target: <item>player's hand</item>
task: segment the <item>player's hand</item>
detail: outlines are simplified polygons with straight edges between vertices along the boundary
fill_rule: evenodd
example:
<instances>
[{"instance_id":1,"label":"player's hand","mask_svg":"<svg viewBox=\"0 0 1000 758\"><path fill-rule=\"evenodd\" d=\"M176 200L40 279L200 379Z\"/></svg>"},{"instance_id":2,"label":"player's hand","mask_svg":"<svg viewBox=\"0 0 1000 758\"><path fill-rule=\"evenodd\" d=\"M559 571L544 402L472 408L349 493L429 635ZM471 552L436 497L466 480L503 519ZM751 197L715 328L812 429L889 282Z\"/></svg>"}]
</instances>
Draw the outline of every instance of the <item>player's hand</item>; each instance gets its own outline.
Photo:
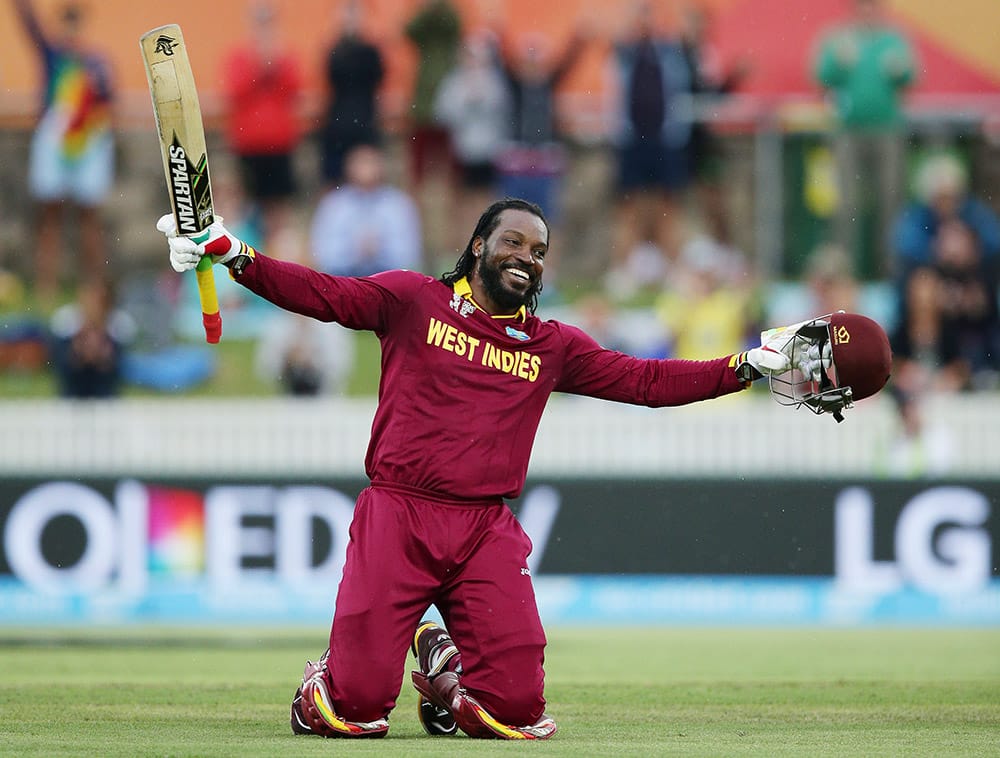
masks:
<instances>
[{"instance_id":1,"label":"player's hand","mask_svg":"<svg viewBox=\"0 0 1000 758\"><path fill-rule=\"evenodd\" d=\"M805 367L810 371L821 368L821 364L811 364L808 351L810 344L805 338L796 336L799 329L811 321L805 321L791 325L770 329L761 333L761 346L747 351L738 357L736 371L739 378L747 382L766 376L784 373L795 367L802 368L803 364L809 364ZM799 365L795 366L793 360L797 361ZM820 358L817 352L816 359Z\"/></svg>"},{"instance_id":2,"label":"player's hand","mask_svg":"<svg viewBox=\"0 0 1000 758\"><path fill-rule=\"evenodd\" d=\"M191 237L178 234L173 214L166 214L157 221L157 229L166 235L170 252L170 262L175 271L182 272L196 268L204 255L210 255L213 263L229 265L241 255L253 257L248 246L230 233L224 226L222 217L217 216L215 221L198 235Z\"/></svg>"},{"instance_id":3,"label":"player's hand","mask_svg":"<svg viewBox=\"0 0 1000 758\"><path fill-rule=\"evenodd\" d=\"M751 349L745 353L745 361L761 376L783 373L791 369L791 361L784 353L767 346L763 346Z\"/></svg>"}]
</instances>

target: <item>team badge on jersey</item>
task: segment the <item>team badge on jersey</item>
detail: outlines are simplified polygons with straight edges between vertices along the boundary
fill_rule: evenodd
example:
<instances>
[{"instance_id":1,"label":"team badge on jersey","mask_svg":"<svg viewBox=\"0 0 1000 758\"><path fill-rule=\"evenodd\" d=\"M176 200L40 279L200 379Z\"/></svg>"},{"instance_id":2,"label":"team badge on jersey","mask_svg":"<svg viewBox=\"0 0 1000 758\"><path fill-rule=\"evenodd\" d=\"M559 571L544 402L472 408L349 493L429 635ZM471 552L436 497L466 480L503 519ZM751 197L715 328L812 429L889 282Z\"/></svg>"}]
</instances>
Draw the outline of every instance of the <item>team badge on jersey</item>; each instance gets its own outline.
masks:
<instances>
[{"instance_id":1,"label":"team badge on jersey","mask_svg":"<svg viewBox=\"0 0 1000 758\"><path fill-rule=\"evenodd\" d=\"M508 325L506 328L506 334L520 341L526 341L529 339L529 335L524 332L517 329L513 327Z\"/></svg>"},{"instance_id":2,"label":"team badge on jersey","mask_svg":"<svg viewBox=\"0 0 1000 758\"><path fill-rule=\"evenodd\" d=\"M463 317L466 318L475 311L475 306L470 302L457 293L454 293L449 306Z\"/></svg>"}]
</instances>

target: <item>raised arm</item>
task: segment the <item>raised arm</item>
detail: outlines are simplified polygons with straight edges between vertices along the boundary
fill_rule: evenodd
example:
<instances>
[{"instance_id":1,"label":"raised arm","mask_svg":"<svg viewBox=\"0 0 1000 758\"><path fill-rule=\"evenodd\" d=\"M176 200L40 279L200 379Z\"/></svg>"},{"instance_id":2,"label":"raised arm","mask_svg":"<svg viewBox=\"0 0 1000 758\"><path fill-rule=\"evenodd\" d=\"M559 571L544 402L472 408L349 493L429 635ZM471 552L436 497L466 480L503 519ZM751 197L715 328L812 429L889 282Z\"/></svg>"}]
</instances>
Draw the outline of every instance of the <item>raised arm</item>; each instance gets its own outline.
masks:
<instances>
[{"instance_id":1,"label":"raised arm","mask_svg":"<svg viewBox=\"0 0 1000 758\"><path fill-rule=\"evenodd\" d=\"M275 260L259 253L226 230L220 218L208 228L209 236L198 244L191 238L177 234L172 213L159 219L157 229L167 235L171 266L179 273L195 268L204 256L210 256L213 263L226 266L235 280L278 307L325 322L336 322L350 328L383 332L392 313L397 312L408 288L414 287L425 277L410 272L396 271L360 278L329 275L293 262Z\"/></svg>"},{"instance_id":2,"label":"raised arm","mask_svg":"<svg viewBox=\"0 0 1000 758\"><path fill-rule=\"evenodd\" d=\"M18 15L25 30L36 45L43 48L47 48L52 47L48 39L47 39L41 26L31 0L14 0L14 5Z\"/></svg>"}]
</instances>

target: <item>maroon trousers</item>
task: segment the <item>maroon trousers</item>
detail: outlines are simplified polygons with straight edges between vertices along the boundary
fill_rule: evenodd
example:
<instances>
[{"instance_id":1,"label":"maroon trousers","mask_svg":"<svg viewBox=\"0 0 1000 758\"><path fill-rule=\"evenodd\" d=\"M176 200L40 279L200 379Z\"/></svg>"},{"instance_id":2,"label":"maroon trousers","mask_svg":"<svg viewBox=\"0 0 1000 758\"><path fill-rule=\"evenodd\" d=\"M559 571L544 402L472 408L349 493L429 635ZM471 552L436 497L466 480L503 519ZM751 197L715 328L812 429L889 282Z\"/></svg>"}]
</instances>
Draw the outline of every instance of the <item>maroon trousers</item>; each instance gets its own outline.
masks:
<instances>
[{"instance_id":1,"label":"maroon trousers","mask_svg":"<svg viewBox=\"0 0 1000 758\"><path fill-rule=\"evenodd\" d=\"M390 485L372 485L359 495L351 528L343 577L339 587L331 633L327 673L337 715L352 721L370 721L389 715L398 697L414 632L431 603L436 605L462 657L462 686L500 722L516 726L532 725L544 714L543 669L545 639L527 566L531 543L507 506L502 503L456 504Z\"/></svg>"}]
</instances>

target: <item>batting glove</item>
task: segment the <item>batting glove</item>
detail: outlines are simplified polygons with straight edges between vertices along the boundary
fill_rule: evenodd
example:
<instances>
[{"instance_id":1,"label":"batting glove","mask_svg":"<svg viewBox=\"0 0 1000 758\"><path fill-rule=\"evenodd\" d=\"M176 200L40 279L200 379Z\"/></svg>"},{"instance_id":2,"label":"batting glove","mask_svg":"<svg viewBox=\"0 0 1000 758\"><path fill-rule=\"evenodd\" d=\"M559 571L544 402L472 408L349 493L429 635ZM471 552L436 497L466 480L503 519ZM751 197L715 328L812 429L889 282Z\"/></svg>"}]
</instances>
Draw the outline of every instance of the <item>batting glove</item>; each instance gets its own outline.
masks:
<instances>
[{"instance_id":1,"label":"batting glove","mask_svg":"<svg viewBox=\"0 0 1000 758\"><path fill-rule=\"evenodd\" d=\"M217 215L214 222L197 235L187 236L178 234L173 214L166 214L157 221L157 230L166 235L170 252L170 262L175 271L182 272L196 268L204 255L210 255L213 263L223 264L232 269L241 268L254 257L255 250L231 234L224 226L222 217Z\"/></svg>"},{"instance_id":2,"label":"batting glove","mask_svg":"<svg viewBox=\"0 0 1000 758\"><path fill-rule=\"evenodd\" d=\"M797 367L806 379L815 382L819 382L824 372L832 366L832 347L828 340L822 347L815 343L811 344L799 358Z\"/></svg>"},{"instance_id":3,"label":"batting glove","mask_svg":"<svg viewBox=\"0 0 1000 758\"><path fill-rule=\"evenodd\" d=\"M805 321L792 325L770 329L761 333L761 346L737 355L735 369L739 379L747 383L765 376L785 373L793 368L793 357L806 356L808 343L804 338L797 336L798 329L811 321ZM805 361L799 360L800 366Z\"/></svg>"}]
</instances>

